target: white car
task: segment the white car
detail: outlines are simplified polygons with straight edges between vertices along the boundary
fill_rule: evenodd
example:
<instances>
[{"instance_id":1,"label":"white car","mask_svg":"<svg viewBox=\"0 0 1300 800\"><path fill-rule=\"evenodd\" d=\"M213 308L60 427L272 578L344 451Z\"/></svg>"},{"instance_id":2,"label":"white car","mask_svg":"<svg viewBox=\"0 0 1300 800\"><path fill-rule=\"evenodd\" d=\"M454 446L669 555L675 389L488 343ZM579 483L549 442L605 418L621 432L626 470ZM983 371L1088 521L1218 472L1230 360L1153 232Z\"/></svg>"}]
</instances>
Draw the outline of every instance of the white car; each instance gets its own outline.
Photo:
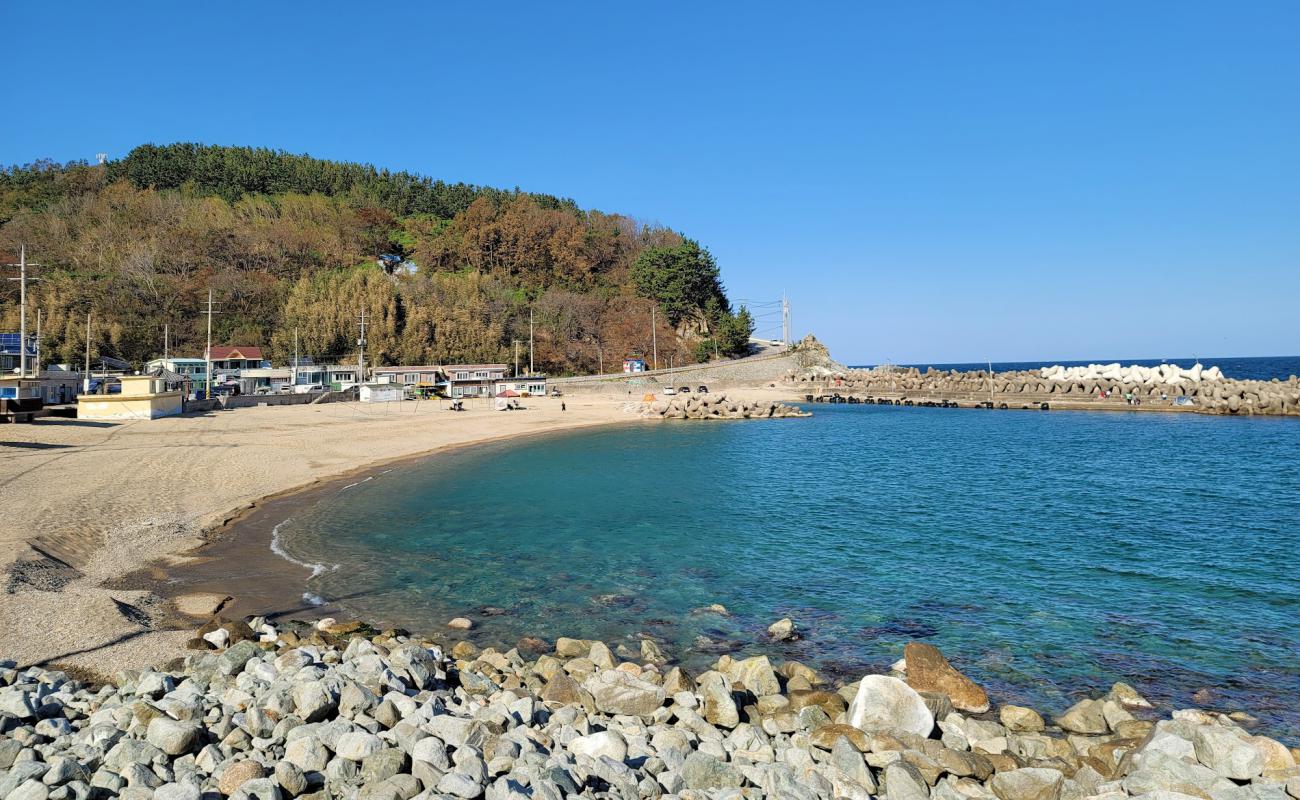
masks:
<instances>
[{"instance_id":1,"label":"white car","mask_svg":"<svg viewBox=\"0 0 1300 800\"><path fill-rule=\"evenodd\" d=\"M674 387L670 386L665 386L662 391L664 395L674 395L678 392Z\"/></svg>"}]
</instances>

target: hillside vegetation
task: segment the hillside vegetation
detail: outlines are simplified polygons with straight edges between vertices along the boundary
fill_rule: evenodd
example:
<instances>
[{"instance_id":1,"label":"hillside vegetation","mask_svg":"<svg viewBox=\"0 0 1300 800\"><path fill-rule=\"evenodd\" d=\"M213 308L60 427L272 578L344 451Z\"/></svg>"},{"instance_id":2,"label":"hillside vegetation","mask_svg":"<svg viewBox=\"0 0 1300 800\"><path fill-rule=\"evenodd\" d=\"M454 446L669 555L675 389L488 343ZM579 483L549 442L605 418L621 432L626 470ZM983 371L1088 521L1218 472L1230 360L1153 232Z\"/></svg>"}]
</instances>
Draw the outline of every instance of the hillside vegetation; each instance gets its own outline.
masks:
<instances>
[{"instance_id":1,"label":"hillside vegetation","mask_svg":"<svg viewBox=\"0 0 1300 800\"><path fill-rule=\"evenodd\" d=\"M572 200L548 195L447 183L411 174L254 148L174 144L142 146L107 164L39 162L0 170L0 255L14 261L23 242L40 280L29 287L29 323L41 309L45 360L80 363L85 344L85 313L95 318L94 351L138 363L160 354L168 324L173 354L203 354L208 290L214 293L213 343L263 345L278 363L292 356L296 330L301 354L323 361L354 360L361 312L367 313L367 359L381 364L512 360L516 340L526 355L530 311L534 317L537 368L560 374L615 370L623 356L651 353L653 305L661 363L685 363L743 351L753 326L747 311L732 309L709 251L676 231L623 216L578 208ZM17 290L10 286L0 298L0 329L17 330ZM375 261L380 254L396 254L417 267L391 276Z\"/></svg>"}]
</instances>

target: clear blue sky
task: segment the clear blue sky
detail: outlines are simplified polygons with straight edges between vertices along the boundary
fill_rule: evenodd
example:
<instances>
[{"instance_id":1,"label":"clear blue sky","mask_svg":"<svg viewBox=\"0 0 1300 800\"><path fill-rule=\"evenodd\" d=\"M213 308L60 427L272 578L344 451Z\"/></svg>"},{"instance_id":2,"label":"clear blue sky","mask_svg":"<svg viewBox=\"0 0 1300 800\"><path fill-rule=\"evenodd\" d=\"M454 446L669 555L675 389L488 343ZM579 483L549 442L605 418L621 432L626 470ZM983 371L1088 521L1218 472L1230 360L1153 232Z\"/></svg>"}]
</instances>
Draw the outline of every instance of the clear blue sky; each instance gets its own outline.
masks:
<instances>
[{"instance_id":1,"label":"clear blue sky","mask_svg":"<svg viewBox=\"0 0 1300 800\"><path fill-rule=\"evenodd\" d=\"M434 177L549 192L680 229L712 249L735 298L791 298L796 332L815 331L846 362L937 361L1296 354L1300 342L1300 2L1150 2L706 3L144 3L6 2L0 5L6 64L0 87L0 163L120 156L139 143L179 141L256 145L417 171Z\"/></svg>"}]
</instances>

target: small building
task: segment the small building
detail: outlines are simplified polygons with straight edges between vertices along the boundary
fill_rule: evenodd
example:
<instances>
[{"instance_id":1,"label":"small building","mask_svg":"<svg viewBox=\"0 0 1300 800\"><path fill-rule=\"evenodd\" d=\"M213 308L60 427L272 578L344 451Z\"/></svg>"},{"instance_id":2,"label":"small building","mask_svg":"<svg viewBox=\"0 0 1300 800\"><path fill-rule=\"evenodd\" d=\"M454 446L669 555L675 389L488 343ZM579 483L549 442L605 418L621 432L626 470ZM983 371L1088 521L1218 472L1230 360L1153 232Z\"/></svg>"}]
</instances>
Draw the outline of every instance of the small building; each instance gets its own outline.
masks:
<instances>
[{"instance_id":1,"label":"small building","mask_svg":"<svg viewBox=\"0 0 1300 800\"><path fill-rule=\"evenodd\" d=\"M261 367L242 370L237 380L242 394L255 394L259 388L268 388L274 391L280 391L280 387L291 385L293 378L292 368L288 367L280 368L270 368Z\"/></svg>"},{"instance_id":2,"label":"small building","mask_svg":"<svg viewBox=\"0 0 1300 800\"><path fill-rule=\"evenodd\" d=\"M481 397L491 397L494 393L494 383L507 377L508 367L504 364L467 364L465 365L446 365L442 370L447 379L449 396L454 399Z\"/></svg>"},{"instance_id":3,"label":"small building","mask_svg":"<svg viewBox=\"0 0 1300 800\"><path fill-rule=\"evenodd\" d=\"M538 396L545 397L547 392L547 378L543 375L534 375L532 376L518 376L497 381L494 386L494 395L498 397L518 396L523 397Z\"/></svg>"},{"instance_id":4,"label":"small building","mask_svg":"<svg viewBox=\"0 0 1300 800\"><path fill-rule=\"evenodd\" d=\"M0 421L21 422L30 422L34 414L43 408L43 397L39 381L32 378L20 378L16 375L0 377Z\"/></svg>"},{"instance_id":5,"label":"small building","mask_svg":"<svg viewBox=\"0 0 1300 800\"><path fill-rule=\"evenodd\" d=\"M404 387L400 384L389 382L383 383L365 383L359 385L359 401L365 403L394 402L404 400Z\"/></svg>"},{"instance_id":6,"label":"small building","mask_svg":"<svg viewBox=\"0 0 1300 800\"><path fill-rule=\"evenodd\" d=\"M20 333L14 332L0 333L0 372L6 374L18 372L21 366L23 350L26 350L28 372L33 370L38 352L35 336L28 334L26 348L22 347L22 337Z\"/></svg>"},{"instance_id":7,"label":"small building","mask_svg":"<svg viewBox=\"0 0 1300 800\"><path fill-rule=\"evenodd\" d=\"M120 421L150 419L181 414L183 407L183 395L181 391L167 391L166 378L153 375L125 375L120 377L121 392L117 394L83 394L78 397L77 419Z\"/></svg>"},{"instance_id":8,"label":"small building","mask_svg":"<svg viewBox=\"0 0 1300 800\"><path fill-rule=\"evenodd\" d=\"M359 367L355 364L349 365L317 365L311 364L288 369L291 375L290 381L296 386L305 386L320 385L328 390L337 391L342 391L358 384Z\"/></svg>"},{"instance_id":9,"label":"small building","mask_svg":"<svg viewBox=\"0 0 1300 800\"><path fill-rule=\"evenodd\" d=\"M432 389L442 383L441 377L443 368L439 366L429 365L400 365L394 366L376 367L372 369L372 376L376 382L386 382L418 388Z\"/></svg>"},{"instance_id":10,"label":"small building","mask_svg":"<svg viewBox=\"0 0 1300 800\"><path fill-rule=\"evenodd\" d=\"M210 349L209 356L212 362L214 372L231 373L237 374L244 369L254 369L270 365L264 362L263 354L260 347L242 346L215 346Z\"/></svg>"},{"instance_id":11,"label":"small building","mask_svg":"<svg viewBox=\"0 0 1300 800\"><path fill-rule=\"evenodd\" d=\"M194 388L203 388L206 383L206 360L201 358L170 357L151 360L145 364L145 372L155 372L160 369L186 376Z\"/></svg>"},{"instance_id":12,"label":"small building","mask_svg":"<svg viewBox=\"0 0 1300 800\"><path fill-rule=\"evenodd\" d=\"M648 369L645 360L641 358L625 358L623 361L623 373L639 373L644 372Z\"/></svg>"}]
</instances>

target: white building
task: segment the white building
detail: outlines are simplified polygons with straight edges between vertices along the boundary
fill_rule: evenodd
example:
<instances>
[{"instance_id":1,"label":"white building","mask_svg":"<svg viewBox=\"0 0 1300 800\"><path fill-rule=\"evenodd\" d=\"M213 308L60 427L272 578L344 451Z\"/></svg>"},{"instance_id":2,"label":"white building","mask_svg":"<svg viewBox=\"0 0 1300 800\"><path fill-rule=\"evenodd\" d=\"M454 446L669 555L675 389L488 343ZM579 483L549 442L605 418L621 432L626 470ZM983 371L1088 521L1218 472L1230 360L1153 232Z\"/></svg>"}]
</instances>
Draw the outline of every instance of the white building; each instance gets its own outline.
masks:
<instances>
[{"instance_id":1,"label":"white building","mask_svg":"<svg viewBox=\"0 0 1300 800\"><path fill-rule=\"evenodd\" d=\"M368 383L359 385L359 401L365 403L394 402L404 400L404 389L402 385L390 382L384 383Z\"/></svg>"}]
</instances>

